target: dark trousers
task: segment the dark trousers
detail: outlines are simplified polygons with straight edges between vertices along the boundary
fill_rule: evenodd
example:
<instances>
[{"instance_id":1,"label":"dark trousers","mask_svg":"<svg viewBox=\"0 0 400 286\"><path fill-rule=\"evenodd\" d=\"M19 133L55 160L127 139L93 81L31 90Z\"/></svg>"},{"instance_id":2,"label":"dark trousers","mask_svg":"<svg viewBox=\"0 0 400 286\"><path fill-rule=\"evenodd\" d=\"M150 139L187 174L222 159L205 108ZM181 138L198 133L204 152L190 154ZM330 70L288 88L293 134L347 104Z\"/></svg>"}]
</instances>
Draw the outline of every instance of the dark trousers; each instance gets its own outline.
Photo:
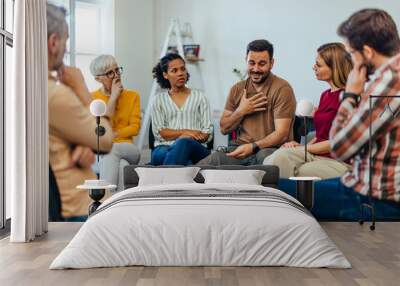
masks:
<instances>
[{"instance_id":1,"label":"dark trousers","mask_svg":"<svg viewBox=\"0 0 400 286\"><path fill-rule=\"evenodd\" d=\"M265 158L272 154L278 148L264 148L259 151L255 154L253 154L243 159L239 159L227 156L226 153L219 151L213 153L196 164L199 165L211 165L215 166L224 165L246 165L244 166L253 165L262 165Z\"/></svg>"},{"instance_id":2,"label":"dark trousers","mask_svg":"<svg viewBox=\"0 0 400 286\"><path fill-rule=\"evenodd\" d=\"M191 138L178 138L174 144L169 146L165 145L160 145L155 148L152 152L151 159L151 165L191 165L196 163L210 154L210 151L199 142Z\"/></svg>"},{"instance_id":3,"label":"dark trousers","mask_svg":"<svg viewBox=\"0 0 400 286\"><path fill-rule=\"evenodd\" d=\"M369 200L367 196L361 195L350 188L345 187L340 181L340 178L335 178L318 181L314 184L314 206L311 210L312 214L319 220L340 221L356 221L362 218L369 221L371 217L369 209L365 208L364 217L361 217L360 207L362 203L367 203ZM400 220L400 203L389 201L378 200L373 198L372 201L375 207L376 215L376 219L388 221L393 220ZM296 189L296 183L288 179L280 179L279 185L279 189L295 197Z\"/></svg>"}]
</instances>

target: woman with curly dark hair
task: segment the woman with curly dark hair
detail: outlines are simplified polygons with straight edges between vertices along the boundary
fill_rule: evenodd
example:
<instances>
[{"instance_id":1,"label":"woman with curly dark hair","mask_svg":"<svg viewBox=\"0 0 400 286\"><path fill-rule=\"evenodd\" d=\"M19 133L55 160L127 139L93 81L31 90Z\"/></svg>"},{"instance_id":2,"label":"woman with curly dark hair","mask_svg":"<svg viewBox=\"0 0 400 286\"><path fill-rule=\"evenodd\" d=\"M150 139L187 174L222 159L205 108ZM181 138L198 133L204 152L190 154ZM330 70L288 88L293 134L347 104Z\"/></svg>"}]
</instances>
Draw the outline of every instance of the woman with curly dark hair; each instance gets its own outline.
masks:
<instances>
[{"instance_id":1,"label":"woman with curly dark hair","mask_svg":"<svg viewBox=\"0 0 400 286\"><path fill-rule=\"evenodd\" d=\"M155 139L155 148L152 153L151 160L151 165L186 165L195 164L202 159L209 155L210 151L206 147L206 143L212 140L213 128L209 102L205 96L201 91L188 88L186 84L189 78L184 59L179 54L166 54L153 69L153 76L164 91L157 95L152 107L152 126Z\"/></svg>"}]
</instances>

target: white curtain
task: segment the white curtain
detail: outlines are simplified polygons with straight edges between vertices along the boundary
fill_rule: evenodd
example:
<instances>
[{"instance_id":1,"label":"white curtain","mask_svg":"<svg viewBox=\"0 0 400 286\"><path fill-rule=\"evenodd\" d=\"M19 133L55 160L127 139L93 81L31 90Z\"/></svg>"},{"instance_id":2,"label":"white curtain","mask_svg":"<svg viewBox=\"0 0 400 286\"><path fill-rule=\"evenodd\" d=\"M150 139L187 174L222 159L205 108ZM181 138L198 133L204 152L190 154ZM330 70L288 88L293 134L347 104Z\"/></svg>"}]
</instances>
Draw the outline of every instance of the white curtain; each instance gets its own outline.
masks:
<instances>
[{"instance_id":1,"label":"white curtain","mask_svg":"<svg viewBox=\"0 0 400 286\"><path fill-rule=\"evenodd\" d=\"M14 64L12 90L12 96L6 99L7 110L6 115L6 160L7 168L6 187L11 189L11 200L12 204L11 215L11 233L10 242L27 242L32 240L46 232L48 228L48 155L47 82L48 73L47 52L46 0L20 0L15 2L14 42L13 55Z\"/></svg>"}]
</instances>

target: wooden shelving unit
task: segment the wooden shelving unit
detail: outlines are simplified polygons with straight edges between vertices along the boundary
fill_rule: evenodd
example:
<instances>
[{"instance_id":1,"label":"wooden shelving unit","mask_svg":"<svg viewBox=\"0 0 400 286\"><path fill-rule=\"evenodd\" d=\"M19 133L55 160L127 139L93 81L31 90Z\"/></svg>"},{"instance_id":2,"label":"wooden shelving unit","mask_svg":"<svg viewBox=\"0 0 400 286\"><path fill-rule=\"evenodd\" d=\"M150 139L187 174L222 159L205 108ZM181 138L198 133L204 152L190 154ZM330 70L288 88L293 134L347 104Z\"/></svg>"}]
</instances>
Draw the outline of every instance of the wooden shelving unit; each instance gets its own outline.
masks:
<instances>
[{"instance_id":1,"label":"wooden shelving unit","mask_svg":"<svg viewBox=\"0 0 400 286\"><path fill-rule=\"evenodd\" d=\"M201 58L193 56L186 56L185 59L188 63L196 63L206 61L202 58Z\"/></svg>"}]
</instances>

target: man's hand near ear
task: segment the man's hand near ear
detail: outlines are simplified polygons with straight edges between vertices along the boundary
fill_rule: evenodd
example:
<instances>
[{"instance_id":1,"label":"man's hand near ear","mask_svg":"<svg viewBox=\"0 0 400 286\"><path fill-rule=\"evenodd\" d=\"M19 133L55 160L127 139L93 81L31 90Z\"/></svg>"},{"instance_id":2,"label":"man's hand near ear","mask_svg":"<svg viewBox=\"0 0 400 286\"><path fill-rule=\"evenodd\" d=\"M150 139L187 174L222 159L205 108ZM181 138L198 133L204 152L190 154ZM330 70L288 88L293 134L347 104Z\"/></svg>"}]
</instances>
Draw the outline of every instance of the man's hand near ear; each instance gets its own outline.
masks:
<instances>
[{"instance_id":1,"label":"man's hand near ear","mask_svg":"<svg viewBox=\"0 0 400 286\"><path fill-rule=\"evenodd\" d=\"M364 87L367 80L367 68L365 64L362 55L358 52L354 52L357 53L353 57L354 66L350 73L349 73L346 85L346 87L345 91L348 93L352 93L360 95L364 91Z\"/></svg>"}]
</instances>

